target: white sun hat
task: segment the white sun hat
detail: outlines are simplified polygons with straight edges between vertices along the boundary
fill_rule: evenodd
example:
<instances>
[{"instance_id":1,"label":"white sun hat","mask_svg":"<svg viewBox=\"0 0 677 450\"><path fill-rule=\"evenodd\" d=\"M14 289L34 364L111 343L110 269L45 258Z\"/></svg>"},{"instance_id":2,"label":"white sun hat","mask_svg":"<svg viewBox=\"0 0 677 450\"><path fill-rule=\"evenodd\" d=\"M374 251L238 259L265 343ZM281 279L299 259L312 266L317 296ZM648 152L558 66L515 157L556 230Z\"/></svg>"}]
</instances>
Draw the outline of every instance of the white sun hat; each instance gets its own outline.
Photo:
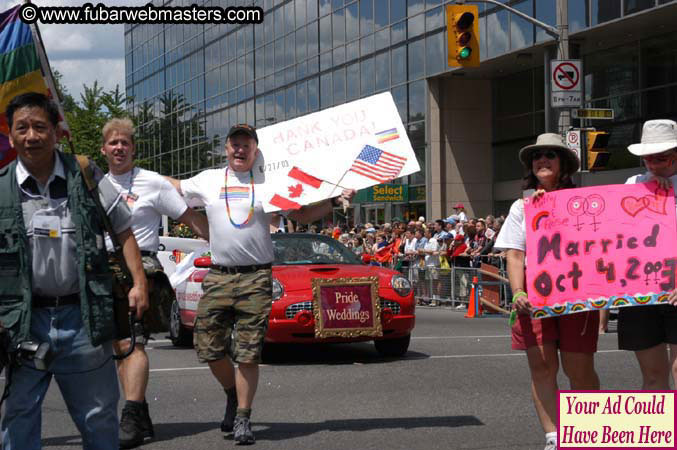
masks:
<instances>
[{"instance_id":1,"label":"white sun hat","mask_svg":"<svg viewBox=\"0 0 677 450\"><path fill-rule=\"evenodd\" d=\"M677 148L677 123L672 120L659 119L661 120L651 120L644 123L642 132L641 143L629 145L628 149L633 155L642 156L662 153L673 148Z\"/></svg>"}]
</instances>

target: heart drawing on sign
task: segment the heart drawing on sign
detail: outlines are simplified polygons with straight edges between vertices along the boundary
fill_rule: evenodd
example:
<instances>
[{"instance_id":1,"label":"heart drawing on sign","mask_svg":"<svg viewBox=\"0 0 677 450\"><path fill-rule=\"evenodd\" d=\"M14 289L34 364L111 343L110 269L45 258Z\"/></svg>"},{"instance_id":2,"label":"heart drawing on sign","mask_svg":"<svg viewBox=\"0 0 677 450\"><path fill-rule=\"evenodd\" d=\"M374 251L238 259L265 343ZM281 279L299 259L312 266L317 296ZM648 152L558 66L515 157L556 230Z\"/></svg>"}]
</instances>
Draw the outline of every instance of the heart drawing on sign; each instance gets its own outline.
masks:
<instances>
[{"instance_id":1,"label":"heart drawing on sign","mask_svg":"<svg viewBox=\"0 0 677 450\"><path fill-rule=\"evenodd\" d=\"M621 201L621 206L625 212L634 217L645 208L655 213L662 215L666 215L666 205L667 197L664 192L665 191L658 190L655 195L646 195L640 198L632 197L633 196L624 197Z\"/></svg>"},{"instance_id":2,"label":"heart drawing on sign","mask_svg":"<svg viewBox=\"0 0 677 450\"><path fill-rule=\"evenodd\" d=\"M648 201L646 198L647 197L637 198L630 196L624 197L621 201L621 206L625 212L634 217L641 211L646 208Z\"/></svg>"},{"instance_id":3,"label":"heart drawing on sign","mask_svg":"<svg viewBox=\"0 0 677 450\"><path fill-rule=\"evenodd\" d=\"M666 191L661 190L657 190L655 195L647 195L643 198L647 200L646 204L646 208L653 212L658 213L656 214L666 215L666 204L667 200Z\"/></svg>"}]
</instances>

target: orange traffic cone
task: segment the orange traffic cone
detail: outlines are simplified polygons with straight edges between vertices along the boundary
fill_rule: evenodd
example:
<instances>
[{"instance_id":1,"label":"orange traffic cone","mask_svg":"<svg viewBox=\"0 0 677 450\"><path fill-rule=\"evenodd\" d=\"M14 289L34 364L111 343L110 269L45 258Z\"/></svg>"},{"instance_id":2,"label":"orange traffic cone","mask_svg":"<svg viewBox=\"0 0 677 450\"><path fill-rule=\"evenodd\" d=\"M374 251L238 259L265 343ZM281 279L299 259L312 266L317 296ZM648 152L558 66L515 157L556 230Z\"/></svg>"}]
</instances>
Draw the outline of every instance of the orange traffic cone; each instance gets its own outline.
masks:
<instances>
[{"instance_id":1,"label":"orange traffic cone","mask_svg":"<svg viewBox=\"0 0 677 450\"><path fill-rule=\"evenodd\" d=\"M476 275L472 280L472 285L469 297L468 313L463 317L468 318L472 318L481 317L482 313L481 302L479 301L479 297L476 293L478 279Z\"/></svg>"}]
</instances>

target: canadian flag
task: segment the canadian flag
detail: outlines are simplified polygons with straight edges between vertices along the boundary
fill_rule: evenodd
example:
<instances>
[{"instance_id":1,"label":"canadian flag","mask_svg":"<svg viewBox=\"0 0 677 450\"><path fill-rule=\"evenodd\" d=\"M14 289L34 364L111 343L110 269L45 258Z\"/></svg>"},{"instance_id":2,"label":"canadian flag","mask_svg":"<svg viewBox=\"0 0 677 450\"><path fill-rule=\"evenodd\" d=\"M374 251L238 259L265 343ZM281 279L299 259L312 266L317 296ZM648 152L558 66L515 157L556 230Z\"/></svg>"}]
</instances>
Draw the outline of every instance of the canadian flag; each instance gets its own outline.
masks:
<instances>
[{"instance_id":1,"label":"canadian flag","mask_svg":"<svg viewBox=\"0 0 677 450\"><path fill-rule=\"evenodd\" d=\"M269 202L270 204L283 210L298 209L302 207L302 204L294 200L302 197L304 193L307 193L309 189L319 189L323 181L309 174L295 166L289 171L288 176L292 182L287 188L288 189L288 193L287 197L277 194L274 195Z\"/></svg>"}]
</instances>

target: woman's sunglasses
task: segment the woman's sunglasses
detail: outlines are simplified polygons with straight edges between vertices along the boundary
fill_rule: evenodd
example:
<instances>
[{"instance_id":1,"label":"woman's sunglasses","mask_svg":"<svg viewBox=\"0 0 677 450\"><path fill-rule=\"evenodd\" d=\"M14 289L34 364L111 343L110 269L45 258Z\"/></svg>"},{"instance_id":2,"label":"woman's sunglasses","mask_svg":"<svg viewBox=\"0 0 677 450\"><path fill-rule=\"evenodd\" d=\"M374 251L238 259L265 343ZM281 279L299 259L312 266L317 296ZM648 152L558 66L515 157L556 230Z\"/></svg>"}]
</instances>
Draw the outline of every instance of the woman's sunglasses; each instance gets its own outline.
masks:
<instances>
[{"instance_id":1,"label":"woman's sunglasses","mask_svg":"<svg viewBox=\"0 0 677 450\"><path fill-rule=\"evenodd\" d=\"M673 156L672 154L660 154L656 155L647 155L642 157L644 161L648 162L657 163L665 163L669 161Z\"/></svg>"},{"instance_id":2,"label":"woman's sunglasses","mask_svg":"<svg viewBox=\"0 0 677 450\"><path fill-rule=\"evenodd\" d=\"M532 161L534 161L538 160L542 157L545 156L548 160L553 160L558 156L556 151L551 149L549 150L537 150L532 153Z\"/></svg>"}]
</instances>

